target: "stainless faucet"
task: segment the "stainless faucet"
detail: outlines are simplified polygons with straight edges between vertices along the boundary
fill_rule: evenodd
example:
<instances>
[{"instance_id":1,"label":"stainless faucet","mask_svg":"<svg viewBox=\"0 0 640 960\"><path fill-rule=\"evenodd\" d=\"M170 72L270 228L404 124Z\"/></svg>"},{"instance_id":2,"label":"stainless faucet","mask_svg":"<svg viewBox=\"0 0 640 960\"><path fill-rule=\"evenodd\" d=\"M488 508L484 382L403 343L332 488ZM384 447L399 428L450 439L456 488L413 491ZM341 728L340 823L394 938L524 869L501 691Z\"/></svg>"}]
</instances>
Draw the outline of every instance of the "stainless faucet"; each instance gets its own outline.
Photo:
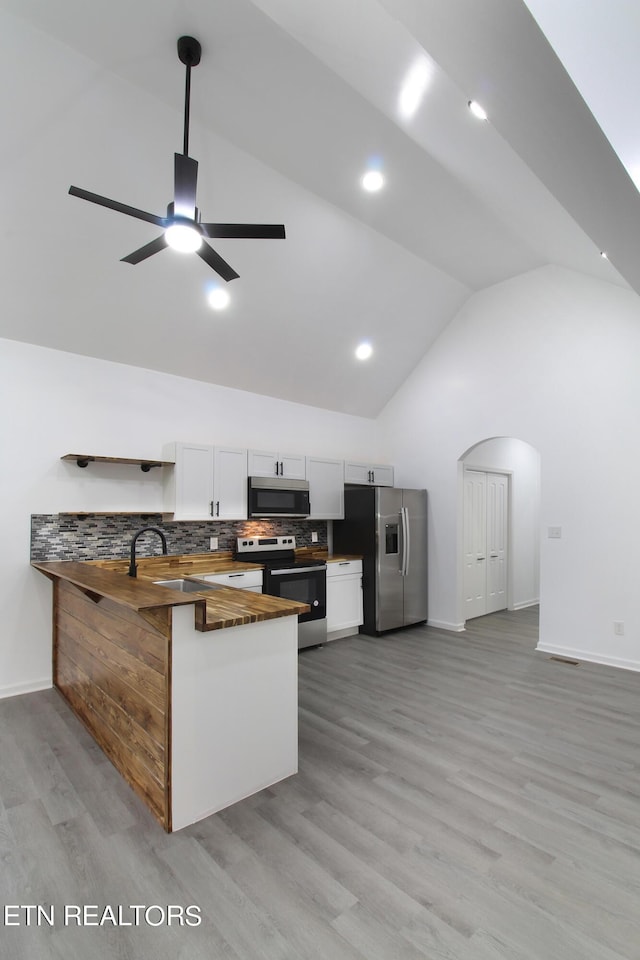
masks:
<instances>
[{"instance_id":1,"label":"stainless faucet","mask_svg":"<svg viewBox=\"0 0 640 960\"><path fill-rule=\"evenodd\" d=\"M162 549L163 555L167 555L167 544L165 535L158 527L147 527L138 531L133 537L131 543L130 563L128 573L129 577L137 577L136 552L136 543L138 538L143 534L147 532L152 532L156 533L160 536L162 543Z\"/></svg>"}]
</instances>

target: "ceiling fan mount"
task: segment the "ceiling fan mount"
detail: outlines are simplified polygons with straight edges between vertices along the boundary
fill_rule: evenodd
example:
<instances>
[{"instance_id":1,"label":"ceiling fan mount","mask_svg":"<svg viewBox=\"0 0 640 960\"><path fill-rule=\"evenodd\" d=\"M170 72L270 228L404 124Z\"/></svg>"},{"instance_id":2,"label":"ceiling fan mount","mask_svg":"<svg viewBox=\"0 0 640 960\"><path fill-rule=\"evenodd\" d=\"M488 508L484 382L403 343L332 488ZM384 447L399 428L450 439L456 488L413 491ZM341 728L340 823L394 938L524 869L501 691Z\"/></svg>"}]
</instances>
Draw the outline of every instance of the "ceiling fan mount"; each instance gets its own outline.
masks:
<instances>
[{"instance_id":1,"label":"ceiling fan mount","mask_svg":"<svg viewBox=\"0 0 640 960\"><path fill-rule=\"evenodd\" d=\"M178 39L178 55L180 60L185 66L192 67L197 66L200 62L202 49L200 42L195 38L188 36L183 36Z\"/></svg>"},{"instance_id":2,"label":"ceiling fan mount","mask_svg":"<svg viewBox=\"0 0 640 960\"><path fill-rule=\"evenodd\" d=\"M74 186L69 187L69 194L163 228L161 235L122 259L129 264L137 264L169 246L184 252L195 252L227 282L238 277L236 271L206 242L205 238L270 239L285 239L284 225L263 224L202 223L196 203L196 195L198 163L189 154L190 84L191 68L198 65L201 59L201 45L197 39L189 36L183 36L178 39L178 56L186 69L183 154L174 154L174 200L168 204L166 217L159 216L85 190Z\"/></svg>"}]
</instances>

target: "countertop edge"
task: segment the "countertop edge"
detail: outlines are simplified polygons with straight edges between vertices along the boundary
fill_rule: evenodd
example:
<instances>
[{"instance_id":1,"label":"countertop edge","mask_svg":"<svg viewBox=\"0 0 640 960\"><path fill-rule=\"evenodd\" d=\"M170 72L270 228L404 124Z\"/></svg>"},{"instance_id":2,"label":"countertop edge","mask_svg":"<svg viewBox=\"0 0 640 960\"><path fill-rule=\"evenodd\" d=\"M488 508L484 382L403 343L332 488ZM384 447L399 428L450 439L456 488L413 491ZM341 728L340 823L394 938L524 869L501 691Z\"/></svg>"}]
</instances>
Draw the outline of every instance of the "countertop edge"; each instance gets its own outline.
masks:
<instances>
[{"instance_id":1,"label":"countertop edge","mask_svg":"<svg viewBox=\"0 0 640 960\"><path fill-rule=\"evenodd\" d=\"M215 596L203 593L181 594L143 579L128 578L123 573L104 569L77 561L32 561L31 566L52 580L64 580L86 593L97 602L103 597L138 613L156 608L191 605L195 606L195 628L204 632L293 615L298 615L309 610L307 605L295 601L222 586L215 592ZM231 607L231 611L220 612L221 605ZM264 603L272 609L259 609Z\"/></svg>"}]
</instances>

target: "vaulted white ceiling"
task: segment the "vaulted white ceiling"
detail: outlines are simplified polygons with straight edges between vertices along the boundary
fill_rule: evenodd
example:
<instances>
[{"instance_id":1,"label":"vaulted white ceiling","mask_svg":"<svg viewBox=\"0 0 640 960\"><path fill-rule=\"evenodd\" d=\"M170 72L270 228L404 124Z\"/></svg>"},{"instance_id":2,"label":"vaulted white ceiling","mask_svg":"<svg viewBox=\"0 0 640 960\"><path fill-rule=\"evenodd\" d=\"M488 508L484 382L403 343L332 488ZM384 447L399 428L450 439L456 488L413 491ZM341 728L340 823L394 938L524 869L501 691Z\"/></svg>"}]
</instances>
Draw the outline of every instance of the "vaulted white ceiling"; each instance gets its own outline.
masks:
<instances>
[{"instance_id":1,"label":"vaulted white ceiling","mask_svg":"<svg viewBox=\"0 0 640 960\"><path fill-rule=\"evenodd\" d=\"M550 262L640 290L640 196L601 129L607 110L601 106L597 124L524 4L510 0L228 0L0 0L0 58L3 194L1 247L4 305L0 318L0 335L364 416L376 416L471 292ZM184 68L176 56L176 39L188 33L202 41L203 61L193 72L190 154L199 161L198 205L205 220L285 223L286 241L218 240L213 245L241 276L227 286L233 302L224 313L210 310L205 293L219 278L198 258L166 250L133 268L119 259L158 235L157 228L67 195L70 183L163 216L173 190L173 152L181 152ZM377 194L364 194L358 183L372 157L385 169L386 187ZM354 360L353 350L361 339L371 340L375 354L366 364ZM491 122L478 122L466 108L470 97L484 103ZM550 35L542 0L528 4ZM573 78L585 56L573 40Z\"/></svg>"}]
</instances>

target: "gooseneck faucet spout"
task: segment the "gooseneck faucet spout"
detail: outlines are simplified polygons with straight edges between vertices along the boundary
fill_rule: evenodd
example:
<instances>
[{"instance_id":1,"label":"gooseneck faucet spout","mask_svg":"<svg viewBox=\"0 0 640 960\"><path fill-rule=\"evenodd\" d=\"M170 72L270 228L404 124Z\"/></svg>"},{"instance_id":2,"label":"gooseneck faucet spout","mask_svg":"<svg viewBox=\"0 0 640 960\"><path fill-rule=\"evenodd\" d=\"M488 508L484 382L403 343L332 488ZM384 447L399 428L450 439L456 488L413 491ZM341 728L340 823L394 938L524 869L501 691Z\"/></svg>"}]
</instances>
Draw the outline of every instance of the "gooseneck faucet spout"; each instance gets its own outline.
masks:
<instances>
[{"instance_id":1,"label":"gooseneck faucet spout","mask_svg":"<svg viewBox=\"0 0 640 960\"><path fill-rule=\"evenodd\" d=\"M131 542L130 563L128 573L129 577L137 577L136 552L136 542L141 535L147 532L154 532L160 536L162 543L162 549L163 555L167 555L167 543L165 535L158 527L147 527L138 531L133 537Z\"/></svg>"}]
</instances>

